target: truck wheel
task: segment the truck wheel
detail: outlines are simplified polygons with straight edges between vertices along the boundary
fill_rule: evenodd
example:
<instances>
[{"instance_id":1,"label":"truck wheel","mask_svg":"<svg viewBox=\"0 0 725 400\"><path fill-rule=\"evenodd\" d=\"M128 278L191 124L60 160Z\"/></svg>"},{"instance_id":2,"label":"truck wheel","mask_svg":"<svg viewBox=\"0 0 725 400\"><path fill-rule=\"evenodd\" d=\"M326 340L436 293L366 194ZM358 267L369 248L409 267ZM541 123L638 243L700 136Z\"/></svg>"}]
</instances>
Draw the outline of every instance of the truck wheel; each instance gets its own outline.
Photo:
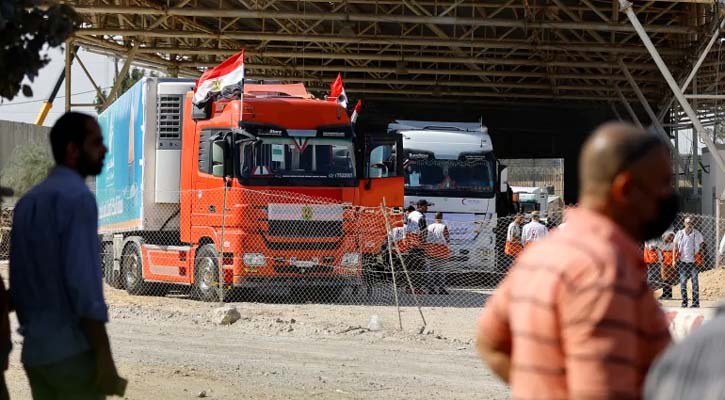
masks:
<instances>
[{"instance_id":1,"label":"truck wheel","mask_svg":"<svg viewBox=\"0 0 725 400\"><path fill-rule=\"evenodd\" d=\"M102 248L102 264L104 281L110 286L117 289L122 287L121 280L119 276L119 271L114 271L113 268L114 261L113 252L113 244L110 242L104 242Z\"/></svg>"},{"instance_id":2,"label":"truck wheel","mask_svg":"<svg viewBox=\"0 0 725 400\"><path fill-rule=\"evenodd\" d=\"M137 243L133 242L129 242L124 248L122 253L121 270L123 278L123 283L128 293L134 295L142 295L148 293L148 284L144 281L142 273L142 262L141 251Z\"/></svg>"},{"instance_id":3,"label":"truck wheel","mask_svg":"<svg viewBox=\"0 0 725 400\"><path fill-rule=\"evenodd\" d=\"M200 247L196 253L194 271L194 277L193 296L199 300L211 302L215 301L219 301L219 281L218 254L214 244L207 244Z\"/></svg>"}]
</instances>

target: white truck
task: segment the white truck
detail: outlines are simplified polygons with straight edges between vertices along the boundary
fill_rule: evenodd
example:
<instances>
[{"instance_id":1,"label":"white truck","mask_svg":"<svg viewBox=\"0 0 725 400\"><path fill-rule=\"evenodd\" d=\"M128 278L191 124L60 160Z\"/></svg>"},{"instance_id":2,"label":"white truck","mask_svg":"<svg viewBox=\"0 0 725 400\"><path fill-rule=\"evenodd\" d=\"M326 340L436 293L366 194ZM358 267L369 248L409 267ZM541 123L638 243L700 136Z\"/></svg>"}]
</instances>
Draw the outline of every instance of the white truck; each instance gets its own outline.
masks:
<instances>
[{"instance_id":1,"label":"white truck","mask_svg":"<svg viewBox=\"0 0 725 400\"><path fill-rule=\"evenodd\" d=\"M539 211L542 217L545 218L548 216L548 206L549 202L547 190L538 187L510 186L514 194L514 201L517 202L520 208L520 212L528 214L534 211Z\"/></svg>"},{"instance_id":2,"label":"white truck","mask_svg":"<svg viewBox=\"0 0 725 400\"><path fill-rule=\"evenodd\" d=\"M496 241L496 197L499 191L507 193L505 168L499 173L491 139L485 126L479 122L435 122L398 120L388 126L389 133L401 134L403 139L404 193L406 207L416 204L421 198L431 203L426 217L430 224L436 212L441 212L451 235L449 267L452 273L468 272L494 274L502 272L497 269Z\"/></svg>"}]
</instances>

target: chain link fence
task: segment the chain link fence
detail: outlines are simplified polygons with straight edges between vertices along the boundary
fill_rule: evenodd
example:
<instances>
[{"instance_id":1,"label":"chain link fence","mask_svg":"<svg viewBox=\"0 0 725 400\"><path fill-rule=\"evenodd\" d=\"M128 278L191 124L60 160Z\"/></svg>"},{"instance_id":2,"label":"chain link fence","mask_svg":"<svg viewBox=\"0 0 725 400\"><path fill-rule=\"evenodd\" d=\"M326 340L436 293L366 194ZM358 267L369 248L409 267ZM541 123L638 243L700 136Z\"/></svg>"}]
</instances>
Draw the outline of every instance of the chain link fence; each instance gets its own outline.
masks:
<instances>
[{"instance_id":1,"label":"chain link fence","mask_svg":"<svg viewBox=\"0 0 725 400\"><path fill-rule=\"evenodd\" d=\"M484 218L462 221L451 213L436 221L434 213L425 214L428 225L425 236L406 223L406 212L399 207L377 206L353 206L345 199L332 199L285 192L230 189L214 189L164 194L159 197L179 203L161 203L150 197L98 190L100 248L104 280L108 286L134 295L190 297L202 301L231 301L373 305L412 307L422 307L480 307L506 274L521 246L506 235L513 218ZM657 255L649 260L648 281L656 291L671 286L674 300L680 298L679 277L680 264L665 256L675 233L683 229L685 218L689 218L702 239L697 265L700 300L718 300L725 295L725 270L718 250L725 223L718 227L715 218L699 215L680 214L665 239L647 244ZM10 209L2 212L0 259L8 258ZM541 220L549 231L558 230L565 216L560 214Z\"/></svg>"}]
</instances>

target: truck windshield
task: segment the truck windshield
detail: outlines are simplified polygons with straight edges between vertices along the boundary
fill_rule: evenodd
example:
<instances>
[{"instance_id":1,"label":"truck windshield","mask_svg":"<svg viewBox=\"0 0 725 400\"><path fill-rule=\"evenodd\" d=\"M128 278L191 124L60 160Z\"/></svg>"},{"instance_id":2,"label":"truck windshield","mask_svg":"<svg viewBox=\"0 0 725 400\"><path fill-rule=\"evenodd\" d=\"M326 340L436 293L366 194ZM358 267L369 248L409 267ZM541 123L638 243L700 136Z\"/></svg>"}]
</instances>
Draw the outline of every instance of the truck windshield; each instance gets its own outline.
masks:
<instances>
[{"instance_id":1,"label":"truck windshield","mask_svg":"<svg viewBox=\"0 0 725 400\"><path fill-rule=\"evenodd\" d=\"M337 178L348 179L355 178L355 161L352 141L344 139L289 137L263 138L261 144L240 146L241 173L244 178L316 178L333 179Z\"/></svg>"},{"instance_id":2,"label":"truck windshield","mask_svg":"<svg viewBox=\"0 0 725 400\"><path fill-rule=\"evenodd\" d=\"M454 160L442 159L436 159L429 153L425 158L414 152L410 151L404 163L405 177L405 195L460 197L475 197L482 198L493 197L495 181L493 154L489 152L483 153L467 153Z\"/></svg>"}]
</instances>

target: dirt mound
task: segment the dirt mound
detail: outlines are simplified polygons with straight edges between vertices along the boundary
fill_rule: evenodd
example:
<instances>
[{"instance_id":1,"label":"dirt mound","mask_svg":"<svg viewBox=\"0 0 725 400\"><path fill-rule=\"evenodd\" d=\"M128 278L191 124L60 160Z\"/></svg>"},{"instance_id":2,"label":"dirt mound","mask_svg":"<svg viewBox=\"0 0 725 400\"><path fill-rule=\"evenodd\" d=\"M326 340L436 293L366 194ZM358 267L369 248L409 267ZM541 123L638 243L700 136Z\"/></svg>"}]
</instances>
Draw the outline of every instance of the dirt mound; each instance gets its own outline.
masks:
<instances>
[{"instance_id":1,"label":"dirt mound","mask_svg":"<svg viewBox=\"0 0 725 400\"><path fill-rule=\"evenodd\" d=\"M699 288L701 300L712 301L725 301L725 268L722 267L702 272L699 275ZM680 289L679 285L673 286L673 293L675 297L679 298ZM691 298L691 282L688 286L688 292Z\"/></svg>"}]
</instances>

